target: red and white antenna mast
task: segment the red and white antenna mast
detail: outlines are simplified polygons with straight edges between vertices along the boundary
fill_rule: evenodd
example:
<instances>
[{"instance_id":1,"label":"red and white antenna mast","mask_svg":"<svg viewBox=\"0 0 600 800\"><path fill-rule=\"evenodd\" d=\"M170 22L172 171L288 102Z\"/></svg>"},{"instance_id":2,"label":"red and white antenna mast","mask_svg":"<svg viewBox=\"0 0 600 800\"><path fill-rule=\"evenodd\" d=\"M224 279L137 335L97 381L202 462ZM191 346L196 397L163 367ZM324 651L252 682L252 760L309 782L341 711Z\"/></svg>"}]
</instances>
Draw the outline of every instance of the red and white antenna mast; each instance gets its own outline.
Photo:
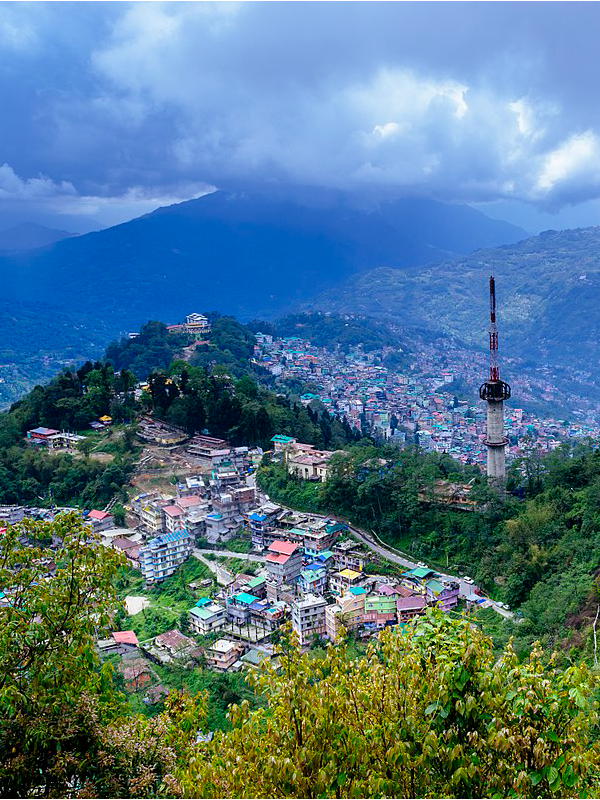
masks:
<instances>
[{"instance_id":1,"label":"red and white antenna mast","mask_svg":"<svg viewBox=\"0 0 600 800\"><path fill-rule=\"evenodd\" d=\"M490 382L499 381L498 352L498 334L496 322L496 309L495 286L495 281L492 275L490 278L490 327L489 331L490 349Z\"/></svg>"}]
</instances>

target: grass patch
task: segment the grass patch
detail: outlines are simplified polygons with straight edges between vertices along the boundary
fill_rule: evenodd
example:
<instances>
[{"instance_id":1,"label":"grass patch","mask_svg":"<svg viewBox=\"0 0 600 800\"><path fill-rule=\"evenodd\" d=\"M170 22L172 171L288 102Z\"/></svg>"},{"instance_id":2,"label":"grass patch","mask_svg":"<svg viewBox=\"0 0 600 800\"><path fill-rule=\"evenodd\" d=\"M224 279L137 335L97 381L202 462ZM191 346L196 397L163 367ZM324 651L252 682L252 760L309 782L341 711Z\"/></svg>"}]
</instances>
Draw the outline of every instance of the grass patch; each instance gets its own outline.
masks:
<instances>
[{"instance_id":1,"label":"grass patch","mask_svg":"<svg viewBox=\"0 0 600 800\"><path fill-rule=\"evenodd\" d=\"M235 537L224 543L225 548L233 552L244 553L250 553L252 549L251 532L244 532L240 531Z\"/></svg>"}]
</instances>

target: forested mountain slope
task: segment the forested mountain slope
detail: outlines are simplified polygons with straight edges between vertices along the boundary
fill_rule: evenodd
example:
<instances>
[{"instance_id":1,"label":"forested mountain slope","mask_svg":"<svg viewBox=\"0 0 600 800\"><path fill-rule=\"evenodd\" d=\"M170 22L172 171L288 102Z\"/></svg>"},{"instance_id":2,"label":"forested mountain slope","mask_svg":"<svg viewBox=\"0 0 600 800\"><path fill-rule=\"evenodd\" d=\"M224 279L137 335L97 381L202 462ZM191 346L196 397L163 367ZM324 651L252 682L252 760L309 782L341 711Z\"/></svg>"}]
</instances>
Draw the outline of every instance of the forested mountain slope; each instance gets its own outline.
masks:
<instances>
[{"instance_id":1,"label":"forested mountain slope","mask_svg":"<svg viewBox=\"0 0 600 800\"><path fill-rule=\"evenodd\" d=\"M403 201L366 209L355 208L344 196L312 190L300 199L263 192L219 192L163 209L111 228L60 242L43 250L0 258L0 274L6 294L18 299L42 299L51 303L68 296L70 304L132 326L150 317L176 320L197 305L246 318L275 315L351 274L381 266L404 267L443 259L454 253L465 253L481 246L517 240L526 234L517 227L492 219L466 206L451 206L431 201Z\"/></svg>"},{"instance_id":2,"label":"forested mountain slope","mask_svg":"<svg viewBox=\"0 0 600 800\"><path fill-rule=\"evenodd\" d=\"M461 258L415 269L397 270L382 268L349 278L345 283L323 294L314 306L322 309L388 316L405 325L421 325L455 334L467 343L485 346L488 320L488 280L491 273L496 277L501 345L504 351L561 365L573 360L598 362L598 341L600 334L600 307L597 302L600 291L600 227L548 232L514 244L478 251Z\"/></svg>"}]
</instances>

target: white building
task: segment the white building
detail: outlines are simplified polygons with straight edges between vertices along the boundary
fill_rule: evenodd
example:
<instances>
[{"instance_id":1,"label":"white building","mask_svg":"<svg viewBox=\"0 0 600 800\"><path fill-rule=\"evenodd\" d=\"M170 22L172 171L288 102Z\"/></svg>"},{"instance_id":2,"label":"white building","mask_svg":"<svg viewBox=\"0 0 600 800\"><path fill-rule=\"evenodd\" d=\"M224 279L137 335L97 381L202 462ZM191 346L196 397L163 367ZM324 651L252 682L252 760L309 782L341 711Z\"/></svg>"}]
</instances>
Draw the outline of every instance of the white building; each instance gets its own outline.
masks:
<instances>
[{"instance_id":1,"label":"white building","mask_svg":"<svg viewBox=\"0 0 600 800\"><path fill-rule=\"evenodd\" d=\"M292 627L299 638L301 647L311 644L315 636L324 637L326 634L326 625L325 610L327 606L326 600L322 597L311 594L307 594L301 599L295 602L292 607Z\"/></svg>"},{"instance_id":2,"label":"white building","mask_svg":"<svg viewBox=\"0 0 600 800\"><path fill-rule=\"evenodd\" d=\"M139 561L142 574L148 584L162 581L174 573L177 569L191 554L194 540L186 530L179 530L153 538L139 551Z\"/></svg>"}]
</instances>

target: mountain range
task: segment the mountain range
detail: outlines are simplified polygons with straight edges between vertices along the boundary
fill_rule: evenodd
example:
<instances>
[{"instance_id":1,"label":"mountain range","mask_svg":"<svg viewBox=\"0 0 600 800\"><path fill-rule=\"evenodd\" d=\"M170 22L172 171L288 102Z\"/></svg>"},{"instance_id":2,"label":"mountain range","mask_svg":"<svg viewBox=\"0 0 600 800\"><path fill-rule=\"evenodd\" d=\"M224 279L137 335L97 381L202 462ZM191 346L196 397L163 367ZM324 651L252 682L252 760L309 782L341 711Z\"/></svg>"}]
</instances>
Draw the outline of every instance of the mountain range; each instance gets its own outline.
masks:
<instances>
[{"instance_id":1,"label":"mountain range","mask_svg":"<svg viewBox=\"0 0 600 800\"><path fill-rule=\"evenodd\" d=\"M440 261L481 247L516 241L526 235L521 229L504 222L491 219L469 207L449 205L427 200L384 202L377 207L361 208L352 205L343 195L317 191L299 199L256 193L218 191L198 199L171 206L109 229L63 240L37 250L11 254L0 258L0 275L6 295L16 298L63 304L65 296L73 306L105 315L120 326L134 326L150 318L177 319L197 308L231 313L243 319L259 316L272 318L353 274L383 266L398 269Z\"/></svg>"},{"instance_id":2,"label":"mountain range","mask_svg":"<svg viewBox=\"0 0 600 800\"><path fill-rule=\"evenodd\" d=\"M487 281L492 271L497 277L502 346L516 355L558 363L596 360L600 317L594 300L600 284L600 228L545 233L532 237L518 227L488 217L470 207L420 199L374 201L351 199L343 193L309 189L294 192L237 189L218 191L198 199L170 206L106 230L63 239L40 248L0 255L3 301L0 314L0 361L23 358L35 381L35 358L50 351L59 359L63 349L71 354L91 347L94 356L110 339L153 318L175 323L191 311L220 311L242 319L273 319L300 308L317 308L387 317L402 324L451 333L472 346L486 347ZM27 335L35 318L46 336Z\"/></svg>"},{"instance_id":3,"label":"mountain range","mask_svg":"<svg viewBox=\"0 0 600 800\"><path fill-rule=\"evenodd\" d=\"M48 246L62 240L76 236L77 234L62 230L53 229L36 223L28 222L22 222L8 229L0 231L0 251L3 252L30 250Z\"/></svg>"}]
</instances>

